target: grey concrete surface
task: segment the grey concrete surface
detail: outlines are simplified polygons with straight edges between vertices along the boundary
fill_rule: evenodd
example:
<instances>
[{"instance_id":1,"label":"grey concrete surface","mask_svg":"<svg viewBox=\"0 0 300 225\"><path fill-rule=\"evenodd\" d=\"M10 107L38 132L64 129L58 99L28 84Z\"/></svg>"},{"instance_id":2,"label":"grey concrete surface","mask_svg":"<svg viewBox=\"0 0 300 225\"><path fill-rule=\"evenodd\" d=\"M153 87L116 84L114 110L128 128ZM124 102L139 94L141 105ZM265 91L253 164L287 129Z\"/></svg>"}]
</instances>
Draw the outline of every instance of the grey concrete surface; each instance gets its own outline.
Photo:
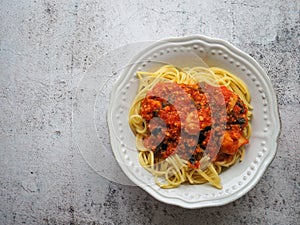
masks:
<instances>
[{"instance_id":1,"label":"grey concrete surface","mask_svg":"<svg viewBox=\"0 0 300 225\"><path fill-rule=\"evenodd\" d=\"M300 151L299 147L300 119L300 0L264 0L242 1L235 0L171 1L142 1L128 0L124 1L68 0L0 0L0 224L167 224L286 224L295 225L300 223ZM238 200L225 206L192 210L184 209L159 202L137 187L122 185L105 179L93 170L83 158L73 137L72 121L72 108L77 87L85 72L106 53L124 45L140 41L157 40L165 37L193 35L200 34L224 39L235 45L256 59L266 71L272 82L277 93L282 126L277 155L259 183L247 194Z\"/></svg>"}]
</instances>

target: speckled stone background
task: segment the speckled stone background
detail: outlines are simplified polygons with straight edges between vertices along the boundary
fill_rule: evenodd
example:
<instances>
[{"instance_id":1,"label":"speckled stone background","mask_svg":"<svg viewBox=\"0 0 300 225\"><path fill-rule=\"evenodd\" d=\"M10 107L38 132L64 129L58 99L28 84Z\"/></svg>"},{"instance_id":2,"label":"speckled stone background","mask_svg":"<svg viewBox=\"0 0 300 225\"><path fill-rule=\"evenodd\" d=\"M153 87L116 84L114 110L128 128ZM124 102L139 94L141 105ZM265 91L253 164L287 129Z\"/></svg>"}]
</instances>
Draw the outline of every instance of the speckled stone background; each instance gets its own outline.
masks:
<instances>
[{"instance_id":1,"label":"speckled stone background","mask_svg":"<svg viewBox=\"0 0 300 225\"><path fill-rule=\"evenodd\" d=\"M293 225L300 224L300 151L299 147L300 121L300 0L264 0L242 1L235 0L171 1L144 1L128 0L124 1L68 0L0 0L0 224L167 224L264 224ZM86 163L72 137L72 107L76 88L83 75L104 53L109 52L121 46L139 41L154 40L172 36L185 36L193 34L202 34L227 40L249 54L261 64L271 79L278 97L282 126L277 155L261 180L250 192L235 202L220 207L189 210L161 203L151 197L140 188L118 184L102 177Z\"/></svg>"}]
</instances>

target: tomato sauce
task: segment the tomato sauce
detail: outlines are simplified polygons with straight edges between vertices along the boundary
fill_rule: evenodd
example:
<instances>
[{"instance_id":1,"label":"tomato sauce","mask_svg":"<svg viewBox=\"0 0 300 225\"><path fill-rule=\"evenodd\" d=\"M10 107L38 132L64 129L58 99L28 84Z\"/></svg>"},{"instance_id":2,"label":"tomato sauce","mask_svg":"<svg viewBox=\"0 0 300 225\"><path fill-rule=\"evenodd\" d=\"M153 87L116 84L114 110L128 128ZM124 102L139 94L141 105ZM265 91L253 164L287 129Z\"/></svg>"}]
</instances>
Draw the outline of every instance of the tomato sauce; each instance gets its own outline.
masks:
<instances>
[{"instance_id":1,"label":"tomato sauce","mask_svg":"<svg viewBox=\"0 0 300 225\"><path fill-rule=\"evenodd\" d=\"M224 86L217 87L209 85L205 83L195 84L180 84L168 82L164 83L158 83L152 90L147 93L146 97L142 100L140 114L145 119L147 126L147 133L143 141L144 146L152 150L156 159L161 160L166 158L175 153L184 159L188 160L190 168L198 168L200 164L200 160L205 153L214 161L230 160L240 147L241 147L249 142L243 135L243 129L248 125L247 108L241 99L233 92L228 89Z\"/></svg>"}]
</instances>

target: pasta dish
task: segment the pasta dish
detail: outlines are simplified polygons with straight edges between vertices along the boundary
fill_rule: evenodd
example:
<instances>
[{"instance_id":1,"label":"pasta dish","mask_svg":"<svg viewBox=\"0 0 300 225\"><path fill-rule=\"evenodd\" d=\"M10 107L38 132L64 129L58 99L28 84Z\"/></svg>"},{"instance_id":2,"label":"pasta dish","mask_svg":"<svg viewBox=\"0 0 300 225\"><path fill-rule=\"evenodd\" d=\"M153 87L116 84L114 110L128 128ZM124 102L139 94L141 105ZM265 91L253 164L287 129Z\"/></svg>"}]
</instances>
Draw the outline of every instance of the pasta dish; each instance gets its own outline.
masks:
<instances>
[{"instance_id":1,"label":"pasta dish","mask_svg":"<svg viewBox=\"0 0 300 225\"><path fill-rule=\"evenodd\" d=\"M249 143L249 138L251 134L251 127L250 123L251 115L250 94L246 85L241 79L225 70L217 67L205 68L206 67L178 68L172 65L166 65L153 72L138 71L137 75L139 79L139 86L137 94L131 106L129 114L129 124L136 138L136 146L139 153L139 161L142 166L154 175L156 184L163 188L174 188L184 183L197 184L208 182L216 188L222 188L221 181L219 175L222 171L243 159L245 151L245 145Z\"/></svg>"}]
</instances>

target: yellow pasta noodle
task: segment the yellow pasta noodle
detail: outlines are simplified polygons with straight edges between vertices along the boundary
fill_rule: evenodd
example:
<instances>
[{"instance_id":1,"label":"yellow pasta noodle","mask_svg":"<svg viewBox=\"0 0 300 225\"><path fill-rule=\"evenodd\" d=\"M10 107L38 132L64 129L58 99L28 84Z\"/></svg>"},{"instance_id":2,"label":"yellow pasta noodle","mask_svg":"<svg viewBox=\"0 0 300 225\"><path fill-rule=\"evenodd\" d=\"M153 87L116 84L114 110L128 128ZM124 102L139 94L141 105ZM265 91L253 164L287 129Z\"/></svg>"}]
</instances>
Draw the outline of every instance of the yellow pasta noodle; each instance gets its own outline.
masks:
<instances>
[{"instance_id":1,"label":"yellow pasta noodle","mask_svg":"<svg viewBox=\"0 0 300 225\"><path fill-rule=\"evenodd\" d=\"M243 159L245 150L244 143L234 154L226 153L229 150L224 150L224 158L218 156L218 158L213 160L209 155L204 153L201 159L198 159L198 167L191 164L191 161L182 157L175 152L166 158L156 156L156 151L145 146L145 139L149 134L149 122L141 114L142 102L147 97L147 93L153 89L158 83L171 82L181 85L195 85L201 83L205 83L215 87L224 86L239 97L245 105L247 109L247 121L251 120L251 113L252 107L250 103L251 97L248 89L245 83L238 77L223 69L215 67L207 68L203 67L183 68L177 68L172 65L166 65L153 72L149 72L141 71L137 73L139 81L139 87L135 98L131 106L129 113L129 124L136 137L136 146L139 153L138 159L141 165L148 171L153 174L156 184L162 188L174 188L184 183L195 184L209 183L217 188L222 188L221 181L219 175L223 169L231 166L237 162ZM243 128L241 140L248 140L251 134L251 126L249 121ZM222 148L226 148L226 142L232 137L223 136ZM246 124L243 119L239 119L238 122ZM234 102L232 107L238 107L236 102Z\"/></svg>"}]
</instances>

